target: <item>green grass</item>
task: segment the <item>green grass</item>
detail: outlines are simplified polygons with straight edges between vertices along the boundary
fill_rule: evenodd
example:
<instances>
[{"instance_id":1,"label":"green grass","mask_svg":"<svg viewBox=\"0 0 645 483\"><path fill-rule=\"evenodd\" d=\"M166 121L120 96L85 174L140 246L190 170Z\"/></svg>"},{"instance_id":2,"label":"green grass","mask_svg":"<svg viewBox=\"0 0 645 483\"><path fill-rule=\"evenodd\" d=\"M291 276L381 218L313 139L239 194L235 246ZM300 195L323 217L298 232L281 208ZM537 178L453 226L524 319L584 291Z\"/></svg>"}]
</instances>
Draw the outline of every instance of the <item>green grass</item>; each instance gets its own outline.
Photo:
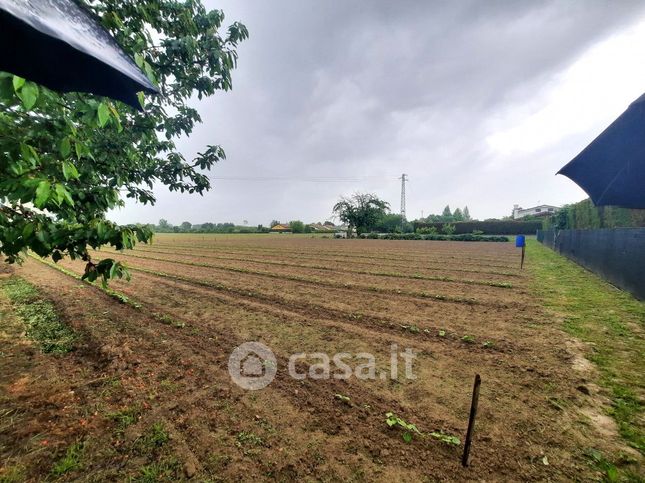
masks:
<instances>
[{"instance_id":1,"label":"green grass","mask_svg":"<svg viewBox=\"0 0 645 483\"><path fill-rule=\"evenodd\" d=\"M132 407L128 407L120 411L114 412L107 414L107 418L115 422L116 424L116 430L118 434L123 433L127 427L135 423L138 419L141 412L140 408L137 406Z\"/></svg>"},{"instance_id":2,"label":"green grass","mask_svg":"<svg viewBox=\"0 0 645 483\"><path fill-rule=\"evenodd\" d=\"M65 455L55 463L51 471L52 476L59 477L73 470L81 468L81 461L83 454L84 444L80 442L72 445L67 449Z\"/></svg>"},{"instance_id":3,"label":"green grass","mask_svg":"<svg viewBox=\"0 0 645 483\"><path fill-rule=\"evenodd\" d=\"M616 421L620 434L628 445L645 454L645 431L641 417L644 411L643 402L645 398L645 362L644 351L645 305L626 292L617 289L586 270L533 240L528 240L526 268L533 274L532 282L545 307L562 320L562 327L566 332L580 340L590 344L592 351L587 357L599 368L601 386L605 388L612 402L610 413Z\"/></svg>"},{"instance_id":4,"label":"green grass","mask_svg":"<svg viewBox=\"0 0 645 483\"><path fill-rule=\"evenodd\" d=\"M154 483L166 481L170 482L179 480L181 465L173 456L160 461L149 464L140 468L139 475L131 478L127 481L139 483Z\"/></svg>"},{"instance_id":5,"label":"green grass","mask_svg":"<svg viewBox=\"0 0 645 483\"><path fill-rule=\"evenodd\" d=\"M142 451L149 452L161 447L169 441L170 437L162 422L155 422L140 439L137 444L137 445Z\"/></svg>"},{"instance_id":6,"label":"green grass","mask_svg":"<svg viewBox=\"0 0 645 483\"><path fill-rule=\"evenodd\" d=\"M54 305L50 301L43 299L38 290L31 284L22 278L14 276L2 282L2 288L7 296L12 302L15 312L25 323L27 336L39 344L43 352L61 354L73 351L76 336L72 329L59 318Z\"/></svg>"}]
</instances>

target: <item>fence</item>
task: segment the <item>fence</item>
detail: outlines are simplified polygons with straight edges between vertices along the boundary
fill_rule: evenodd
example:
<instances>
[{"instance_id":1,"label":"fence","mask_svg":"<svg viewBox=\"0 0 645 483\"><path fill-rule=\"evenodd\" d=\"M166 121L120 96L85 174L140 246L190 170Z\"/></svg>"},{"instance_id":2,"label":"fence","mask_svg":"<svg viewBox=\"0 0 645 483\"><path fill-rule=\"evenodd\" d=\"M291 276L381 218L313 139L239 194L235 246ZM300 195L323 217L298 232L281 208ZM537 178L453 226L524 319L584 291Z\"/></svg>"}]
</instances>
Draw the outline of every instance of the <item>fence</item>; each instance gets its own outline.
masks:
<instances>
[{"instance_id":1,"label":"fence","mask_svg":"<svg viewBox=\"0 0 645 483\"><path fill-rule=\"evenodd\" d=\"M613 229L575 230L538 230L537 235L538 241L549 247L598 275L618 287L631 293L641 300L645 300L645 228L617 228Z\"/></svg>"}]
</instances>

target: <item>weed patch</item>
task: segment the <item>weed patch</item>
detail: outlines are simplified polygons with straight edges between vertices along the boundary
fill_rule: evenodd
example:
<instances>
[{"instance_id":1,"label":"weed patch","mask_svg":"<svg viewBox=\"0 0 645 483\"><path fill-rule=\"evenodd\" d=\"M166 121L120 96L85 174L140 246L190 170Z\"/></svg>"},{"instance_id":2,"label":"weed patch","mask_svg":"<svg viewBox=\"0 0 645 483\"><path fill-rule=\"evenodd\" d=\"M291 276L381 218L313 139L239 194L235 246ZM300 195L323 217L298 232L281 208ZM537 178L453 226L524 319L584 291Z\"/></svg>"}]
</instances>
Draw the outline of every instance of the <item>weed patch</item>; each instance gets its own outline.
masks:
<instances>
[{"instance_id":1,"label":"weed patch","mask_svg":"<svg viewBox=\"0 0 645 483\"><path fill-rule=\"evenodd\" d=\"M51 471L52 476L59 477L71 471L81 468L81 461L84 449L84 443L79 442L72 445L67 449L65 455L55 463Z\"/></svg>"},{"instance_id":2,"label":"weed patch","mask_svg":"<svg viewBox=\"0 0 645 483\"><path fill-rule=\"evenodd\" d=\"M60 320L53 304L49 300L44 300L36 288L24 279L14 276L5 281L2 286L8 298L12 301L16 313L23 321L27 327L26 332L28 337L38 343L43 352L48 353L64 354L73 350L76 336L72 329Z\"/></svg>"}]
</instances>

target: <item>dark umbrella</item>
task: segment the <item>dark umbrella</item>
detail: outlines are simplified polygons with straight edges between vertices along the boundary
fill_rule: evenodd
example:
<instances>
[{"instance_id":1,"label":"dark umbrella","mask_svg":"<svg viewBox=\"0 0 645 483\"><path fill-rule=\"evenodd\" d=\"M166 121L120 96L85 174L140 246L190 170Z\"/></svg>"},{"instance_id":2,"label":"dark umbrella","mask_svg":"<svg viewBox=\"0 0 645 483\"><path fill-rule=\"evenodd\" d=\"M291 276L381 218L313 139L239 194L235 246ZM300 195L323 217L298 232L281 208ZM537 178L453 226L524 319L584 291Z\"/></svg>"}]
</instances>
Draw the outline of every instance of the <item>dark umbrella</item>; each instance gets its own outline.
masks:
<instances>
[{"instance_id":1,"label":"dark umbrella","mask_svg":"<svg viewBox=\"0 0 645 483\"><path fill-rule=\"evenodd\" d=\"M595 205L612 205L630 208L645 208L645 94L631 104L627 110L620 116L579 154L558 172L570 178L588 193Z\"/></svg>"},{"instance_id":2,"label":"dark umbrella","mask_svg":"<svg viewBox=\"0 0 645 483\"><path fill-rule=\"evenodd\" d=\"M72 91L87 92L120 100L140 110L136 93L140 91L157 92L157 90L103 27L96 22L86 11L71 0L0 0L0 70L12 73L43 85L55 91L68 92Z\"/></svg>"}]
</instances>

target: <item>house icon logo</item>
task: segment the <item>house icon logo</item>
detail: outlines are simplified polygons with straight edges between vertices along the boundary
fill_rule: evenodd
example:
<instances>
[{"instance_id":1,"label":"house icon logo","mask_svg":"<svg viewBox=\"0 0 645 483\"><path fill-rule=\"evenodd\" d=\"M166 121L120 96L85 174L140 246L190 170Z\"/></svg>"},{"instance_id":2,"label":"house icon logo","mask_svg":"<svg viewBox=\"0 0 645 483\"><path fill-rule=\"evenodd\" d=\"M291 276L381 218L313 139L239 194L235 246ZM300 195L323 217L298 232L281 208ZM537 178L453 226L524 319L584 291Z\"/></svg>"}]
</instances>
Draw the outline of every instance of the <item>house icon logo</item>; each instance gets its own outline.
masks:
<instances>
[{"instance_id":1,"label":"house icon logo","mask_svg":"<svg viewBox=\"0 0 645 483\"><path fill-rule=\"evenodd\" d=\"M262 389L272 382L275 377L277 370L277 364L276 357L269 347L259 342L246 342L235 348L229 357L228 366L229 375L233 381L239 386L245 389L254 390Z\"/></svg>"}]
</instances>

